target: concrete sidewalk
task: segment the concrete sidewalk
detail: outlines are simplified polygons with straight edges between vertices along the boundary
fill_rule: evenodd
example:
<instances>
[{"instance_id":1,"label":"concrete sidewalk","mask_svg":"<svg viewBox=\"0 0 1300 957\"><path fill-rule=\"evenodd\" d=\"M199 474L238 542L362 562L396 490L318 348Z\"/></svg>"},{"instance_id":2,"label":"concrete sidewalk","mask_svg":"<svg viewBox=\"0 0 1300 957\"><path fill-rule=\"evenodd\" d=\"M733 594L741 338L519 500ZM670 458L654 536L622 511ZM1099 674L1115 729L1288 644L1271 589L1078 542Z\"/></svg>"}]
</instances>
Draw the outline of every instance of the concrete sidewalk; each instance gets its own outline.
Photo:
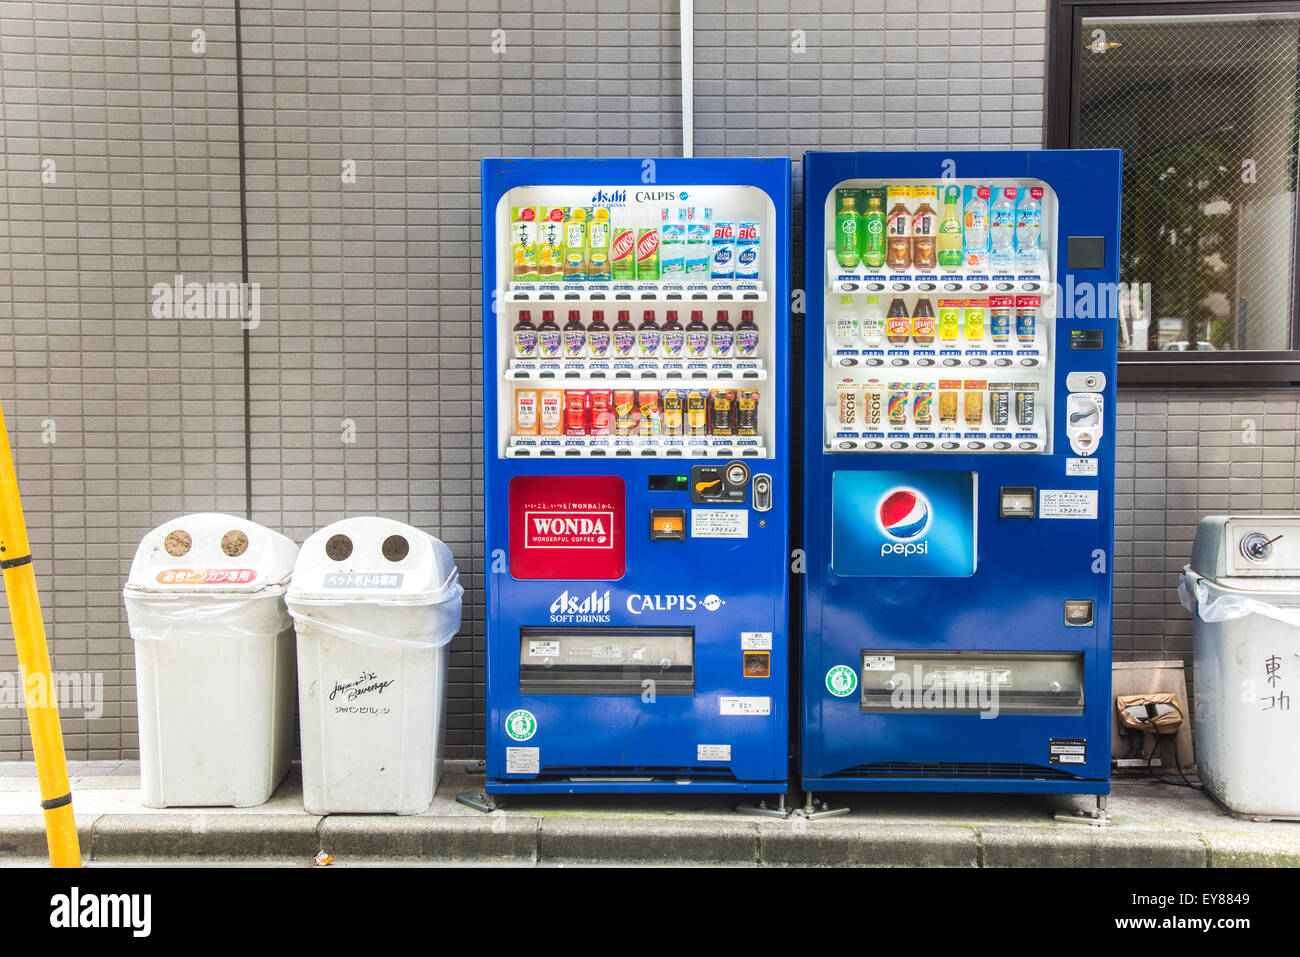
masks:
<instances>
[{"instance_id":1,"label":"concrete sidewalk","mask_svg":"<svg viewBox=\"0 0 1300 957\"><path fill-rule=\"evenodd\" d=\"M449 763L433 807L418 816L350 815L312 816L303 812L297 767L266 806L243 809L146 809L139 804L137 762L93 762L69 765L85 861L99 865L204 864L268 864L308 866L321 848L336 856L336 865L437 864L512 866L606 864L653 865L808 865L989 867L1164 866L1205 867L1300 866L1300 823L1266 823L1236 819L1200 792L1141 779L1117 779L1109 805L1115 822L1107 828L1055 822L1054 811L1093 807L1090 797L914 794L831 796L832 803L851 806L850 814L810 821L798 814L785 820L738 815L734 799L711 797L631 797L511 799L504 808L487 815L456 803L457 793L481 789L482 778L465 774L463 761ZM0 864L43 864L46 851L33 764L0 762Z\"/></svg>"}]
</instances>

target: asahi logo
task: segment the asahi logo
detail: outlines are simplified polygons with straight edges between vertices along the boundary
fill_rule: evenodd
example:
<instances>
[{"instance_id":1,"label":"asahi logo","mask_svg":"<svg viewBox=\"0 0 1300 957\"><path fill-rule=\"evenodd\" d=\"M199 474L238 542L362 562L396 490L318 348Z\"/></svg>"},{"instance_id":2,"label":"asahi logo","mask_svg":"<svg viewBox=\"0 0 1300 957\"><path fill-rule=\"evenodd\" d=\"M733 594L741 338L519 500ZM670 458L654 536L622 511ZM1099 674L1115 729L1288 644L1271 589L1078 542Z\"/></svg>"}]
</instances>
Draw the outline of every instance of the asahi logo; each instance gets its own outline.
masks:
<instances>
[{"instance_id":1,"label":"asahi logo","mask_svg":"<svg viewBox=\"0 0 1300 957\"><path fill-rule=\"evenodd\" d=\"M596 206L625 206L627 201L627 191L622 189L607 191L603 189L599 189L593 194L590 201L591 205Z\"/></svg>"},{"instance_id":2,"label":"asahi logo","mask_svg":"<svg viewBox=\"0 0 1300 957\"><path fill-rule=\"evenodd\" d=\"M609 589L602 592L594 590L588 595L572 594L566 589L550 605L550 617L552 622L561 623L594 622L610 622L611 600Z\"/></svg>"},{"instance_id":3,"label":"asahi logo","mask_svg":"<svg viewBox=\"0 0 1300 957\"><path fill-rule=\"evenodd\" d=\"M525 547L543 548L585 549L589 548L608 549L613 547L612 536L613 512L605 510L563 511L542 513L530 512L526 514L526 536Z\"/></svg>"}]
</instances>

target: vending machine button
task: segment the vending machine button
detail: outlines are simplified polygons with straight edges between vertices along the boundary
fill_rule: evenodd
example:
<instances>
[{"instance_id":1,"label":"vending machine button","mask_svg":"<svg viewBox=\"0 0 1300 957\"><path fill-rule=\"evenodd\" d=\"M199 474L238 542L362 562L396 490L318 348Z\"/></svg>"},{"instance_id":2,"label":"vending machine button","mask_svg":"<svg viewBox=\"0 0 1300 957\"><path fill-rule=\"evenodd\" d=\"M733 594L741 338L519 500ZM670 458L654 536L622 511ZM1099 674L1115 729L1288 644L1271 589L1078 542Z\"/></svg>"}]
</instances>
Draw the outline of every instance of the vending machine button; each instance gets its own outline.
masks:
<instances>
[{"instance_id":1,"label":"vending machine button","mask_svg":"<svg viewBox=\"0 0 1300 957\"><path fill-rule=\"evenodd\" d=\"M982 282L975 282L971 284L971 288L976 291L982 291L987 289L987 284Z\"/></svg>"},{"instance_id":2,"label":"vending machine button","mask_svg":"<svg viewBox=\"0 0 1300 957\"><path fill-rule=\"evenodd\" d=\"M1011 444L1005 441L998 441L993 444L993 448L997 450L1006 450L1010 448Z\"/></svg>"},{"instance_id":3,"label":"vending machine button","mask_svg":"<svg viewBox=\"0 0 1300 957\"><path fill-rule=\"evenodd\" d=\"M928 450L933 448L933 443L928 441L921 441L916 444L916 448L923 450Z\"/></svg>"},{"instance_id":4,"label":"vending machine button","mask_svg":"<svg viewBox=\"0 0 1300 957\"><path fill-rule=\"evenodd\" d=\"M970 360L970 365L977 367L986 365L986 360L982 358L977 357Z\"/></svg>"},{"instance_id":5,"label":"vending machine button","mask_svg":"<svg viewBox=\"0 0 1300 957\"><path fill-rule=\"evenodd\" d=\"M907 447L907 443L903 441L895 441L890 444L891 449L904 449Z\"/></svg>"},{"instance_id":6,"label":"vending machine button","mask_svg":"<svg viewBox=\"0 0 1300 957\"><path fill-rule=\"evenodd\" d=\"M999 282L996 287L999 291L1007 291L1013 288L1012 284L1007 282Z\"/></svg>"},{"instance_id":7,"label":"vending machine button","mask_svg":"<svg viewBox=\"0 0 1300 957\"><path fill-rule=\"evenodd\" d=\"M931 366L934 364L934 360L928 357L924 357L917 360L917 364L920 366Z\"/></svg>"},{"instance_id":8,"label":"vending machine button","mask_svg":"<svg viewBox=\"0 0 1300 957\"><path fill-rule=\"evenodd\" d=\"M878 366L882 364L882 360L877 357L873 357L866 360L866 364L870 366Z\"/></svg>"},{"instance_id":9,"label":"vending machine button","mask_svg":"<svg viewBox=\"0 0 1300 957\"><path fill-rule=\"evenodd\" d=\"M907 291L910 287L910 283L901 282L897 282L893 284L893 289L900 292Z\"/></svg>"},{"instance_id":10,"label":"vending machine button","mask_svg":"<svg viewBox=\"0 0 1300 957\"><path fill-rule=\"evenodd\" d=\"M1011 364L1011 360L1005 357L1001 357L994 360L994 365L999 367L1003 367L1007 366Z\"/></svg>"},{"instance_id":11,"label":"vending machine button","mask_svg":"<svg viewBox=\"0 0 1300 957\"><path fill-rule=\"evenodd\" d=\"M923 282L918 284L918 289L922 291L930 291L935 288L935 284L930 282Z\"/></svg>"},{"instance_id":12,"label":"vending machine button","mask_svg":"<svg viewBox=\"0 0 1300 957\"><path fill-rule=\"evenodd\" d=\"M1040 289L1040 284L1036 282L1027 282L1023 284L1023 289L1027 291L1034 291Z\"/></svg>"},{"instance_id":13,"label":"vending machine button","mask_svg":"<svg viewBox=\"0 0 1300 957\"><path fill-rule=\"evenodd\" d=\"M909 364L907 359L903 358L894 358L891 362L892 365L897 366L903 366Z\"/></svg>"},{"instance_id":14,"label":"vending machine button","mask_svg":"<svg viewBox=\"0 0 1300 957\"><path fill-rule=\"evenodd\" d=\"M864 443L864 447L868 449L875 450L881 448L881 443L877 441L871 441Z\"/></svg>"},{"instance_id":15,"label":"vending machine button","mask_svg":"<svg viewBox=\"0 0 1300 957\"><path fill-rule=\"evenodd\" d=\"M1038 445L1034 442L1028 441L1024 441L1019 444L1020 449L1025 450L1034 450Z\"/></svg>"},{"instance_id":16,"label":"vending machine button","mask_svg":"<svg viewBox=\"0 0 1300 957\"><path fill-rule=\"evenodd\" d=\"M852 357L842 357L840 363L841 365L846 367L855 366L857 363L857 359Z\"/></svg>"},{"instance_id":17,"label":"vending machine button","mask_svg":"<svg viewBox=\"0 0 1300 957\"><path fill-rule=\"evenodd\" d=\"M961 284L956 282L948 282L944 284L945 290L950 291L956 291L961 288Z\"/></svg>"},{"instance_id":18,"label":"vending machine button","mask_svg":"<svg viewBox=\"0 0 1300 957\"><path fill-rule=\"evenodd\" d=\"M972 441L969 446L972 450L980 450L984 448L985 444L980 441Z\"/></svg>"},{"instance_id":19,"label":"vending machine button","mask_svg":"<svg viewBox=\"0 0 1300 957\"><path fill-rule=\"evenodd\" d=\"M1023 358L1020 363L1024 366L1031 367L1039 365L1039 360L1035 358Z\"/></svg>"},{"instance_id":20,"label":"vending machine button","mask_svg":"<svg viewBox=\"0 0 1300 957\"><path fill-rule=\"evenodd\" d=\"M950 441L946 441L942 443L942 448L946 450L950 450L957 449L960 445L956 442Z\"/></svg>"},{"instance_id":21,"label":"vending machine button","mask_svg":"<svg viewBox=\"0 0 1300 957\"><path fill-rule=\"evenodd\" d=\"M852 441L844 440L839 443L839 448L846 450L856 448L856 443Z\"/></svg>"},{"instance_id":22,"label":"vending machine button","mask_svg":"<svg viewBox=\"0 0 1300 957\"><path fill-rule=\"evenodd\" d=\"M943 360L943 366L953 366L957 365L959 360L950 357Z\"/></svg>"},{"instance_id":23,"label":"vending machine button","mask_svg":"<svg viewBox=\"0 0 1300 957\"><path fill-rule=\"evenodd\" d=\"M867 284L866 288L870 291L880 291L884 289L884 284L877 282L873 282Z\"/></svg>"}]
</instances>

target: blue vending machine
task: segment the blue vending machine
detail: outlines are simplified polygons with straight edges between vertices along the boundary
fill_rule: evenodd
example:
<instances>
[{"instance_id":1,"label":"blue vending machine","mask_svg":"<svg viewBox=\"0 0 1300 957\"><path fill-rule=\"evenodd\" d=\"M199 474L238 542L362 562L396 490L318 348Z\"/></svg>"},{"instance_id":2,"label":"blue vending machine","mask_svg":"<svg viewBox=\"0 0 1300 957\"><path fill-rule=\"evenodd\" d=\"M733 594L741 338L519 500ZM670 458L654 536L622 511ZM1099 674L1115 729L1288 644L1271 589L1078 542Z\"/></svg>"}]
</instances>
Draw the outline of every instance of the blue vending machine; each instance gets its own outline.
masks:
<instances>
[{"instance_id":1,"label":"blue vending machine","mask_svg":"<svg viewBox=\"0 0 1300 957\"><path fill-rule=\"evenodd\" d=\"M786 159L487 159L482 163L487 655L487 792L491 794L627 792L743 792L785 795L788 777L788 351L790 161Z\"/></svg>"},{"instance_id":2,"label":"blue vending machine","mask_svg":"<svg viewBox=\"0 0 1300 957\"><path fill-rule=\"evenodd\" d=\"M804 544L807 556L802 657L801 777L805 791L948 791L1109 793L1112 564L1120 152L1092 151L808 153L805 158L806 271Z\"/></svg>"}]
</instances>

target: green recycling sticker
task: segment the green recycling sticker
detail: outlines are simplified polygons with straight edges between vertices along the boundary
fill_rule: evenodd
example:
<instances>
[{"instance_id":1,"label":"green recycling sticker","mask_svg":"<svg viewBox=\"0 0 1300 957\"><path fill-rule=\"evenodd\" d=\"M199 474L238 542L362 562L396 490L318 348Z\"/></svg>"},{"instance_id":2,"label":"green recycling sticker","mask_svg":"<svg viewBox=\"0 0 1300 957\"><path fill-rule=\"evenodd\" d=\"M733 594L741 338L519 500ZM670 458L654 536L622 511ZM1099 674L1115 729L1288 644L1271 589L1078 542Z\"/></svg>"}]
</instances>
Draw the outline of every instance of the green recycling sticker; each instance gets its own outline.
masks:
<instances>
[{"instance_id":1,"label":"green recycling sticker","mask_svg":"<svg viewBox=\"0 0 1300 957\"><path fill-rule=\"evenodd\" d=\"M843 665L838 665L831 668L826 674L825 683L828 691L834 696L843 698L853 694L857 687L858 679L856 671L851 667Z\"/></svg>"},{"instance_id":2,"label":"green recycling sticker","mask_svg":"<svg viewBox=\"0 0 1300 957\"><path fill-rule=\"evenodd\" d=\"M527 741L533 737L537 729L537 722L535 716L528 710L519 709L510 713L505 720L505 728L508 735L516 741Z\"/></svg>"}]
</instances>

